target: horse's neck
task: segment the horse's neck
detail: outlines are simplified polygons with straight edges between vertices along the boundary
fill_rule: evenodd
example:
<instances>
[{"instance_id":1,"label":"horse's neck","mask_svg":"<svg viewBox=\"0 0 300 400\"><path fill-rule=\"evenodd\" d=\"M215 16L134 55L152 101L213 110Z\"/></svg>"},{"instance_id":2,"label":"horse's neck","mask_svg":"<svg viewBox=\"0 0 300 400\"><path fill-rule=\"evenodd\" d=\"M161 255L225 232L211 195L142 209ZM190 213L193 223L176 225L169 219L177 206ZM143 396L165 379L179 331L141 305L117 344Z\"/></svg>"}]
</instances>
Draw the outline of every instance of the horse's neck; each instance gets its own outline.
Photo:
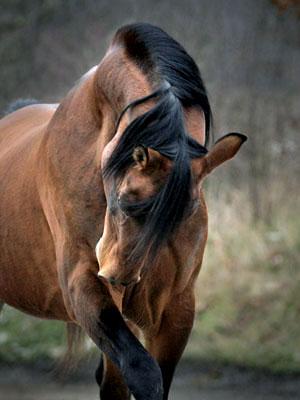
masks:
<instances>
[{"instance_id":1,"label":"horse's neck","mask_svg":"<svg viewBox=\"0 0 300 400\"><path fill-rule=\"evenodd\" d=\"M102 184L97 151L97 145L104 121L101 104L98 103L94 93L94 88L92 76L90 76L78 84L63 100L48 125L40 150L39 165L42 171L41 175L42 179L38 186L41 199L53 236L61 238L63 228L73 232L75 236L84 237L93 244L96 243L95 235L99 226L106 207L106 203ZM106 113L108 119L110 114Z\"/></svg>"},{"instance_id":2,"label":"horse's neck","mask_svg":"<svg viewBox=\"0 0 300 400\"><path fill-rule=\"evenodd\" d=\"M93 81L91 77L80 83L64 98L49 124L46 135L47 147L47 151L53 163L58 167L60 162L64 162L67 158L70 163L76 154L79 159L91 145L93 141L96 143L102 124L102 116L100 106L96 102L93 87Z\"/></svg>"},{"instance_id":3,"label":"horse's neck","mask_svg":"<svg viewBox=\"0 0 300 400\"><path fill-rule=\"evenodd\" d=\"M76 163L84 160L84 155L90 157L94 150L94 160L99 168L101 164L101 158L104 147L114 138L116 121L122 110L131 102L150 93L152 89L149 83L143 74L135 64L127 58L122 49L110 49L98 68L87 74L62 102L49 125L47 141L48 151L56 164L63 163L62 168L66 168L65 159L70 163L76 156ZM121 132L130 120L128 116L122 119ZM142 107L135 109L130 118L136 117L136 113L142 112Z\"/></svg>"},{"instance_id":4,"label":"horse's neck","mask_svg":"<svg viewBox=\"0 0 300 400\"><path fill-rule=\"evenodd\" d=\"M131 63L126 61L126 57L115 52L109 52L97 69L86 77L67 95L58 108L48 126L41 149L40 166L45 169L44 180L41 184L42 198L47 200L51 198L57 212L58 206L64 215L67 211L76 220L72 225L80 226L83 231L83 237L89 236L93 237L95 230L91 225L100 223L104 214L106 203L101 176L101 159L104 148L110 143L116 143L116 139L125 127L124 122L127 118L122 118L123 122L120 126L120 130L115 136L115 125L118 117L123 108L131 101L148 94L151 90L138 68ZM73 208L72 214L68 211ZM81 219L78 223L77 216Z\"/></svg>"}]
</instances>

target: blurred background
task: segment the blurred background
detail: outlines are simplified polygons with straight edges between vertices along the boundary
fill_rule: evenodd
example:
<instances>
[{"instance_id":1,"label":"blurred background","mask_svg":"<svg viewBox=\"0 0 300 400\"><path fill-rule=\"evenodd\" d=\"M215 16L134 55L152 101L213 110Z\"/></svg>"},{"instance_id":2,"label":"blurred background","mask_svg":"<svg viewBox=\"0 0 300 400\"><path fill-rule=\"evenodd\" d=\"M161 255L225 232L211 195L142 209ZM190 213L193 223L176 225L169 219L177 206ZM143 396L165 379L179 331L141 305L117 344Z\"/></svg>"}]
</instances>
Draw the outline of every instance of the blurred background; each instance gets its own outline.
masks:
<instances>
[{"instance_id":1,"label":"blurred background","mask_svg":"<svg viewBox=\"0 0 300 400\"><path fill-rule=\"evenodd\" d=\"M44 102L59 102L86 71L100 61L115 31L122 25L138 21L146 21L161 27L181 43L197 62L207 88L214 116L213 134L215 139L223 134L234 131L245 133L250 138L236 158L211 176L206 184L206 195L209 211L209 238L202 270L197 283L197 311L194 329L184 357L186 363L213 366L231 366L276 374L300 373L300 217L299 196L300 74L300 0L109 0L0 0L0 112L4 111L11 102L19 98L34 98ZM0 318L0 359L1 371L16 365L39 365L57 360L63 353L65 346L63 323L37 320L6 307Z\"/></svg>"}]
</instances>

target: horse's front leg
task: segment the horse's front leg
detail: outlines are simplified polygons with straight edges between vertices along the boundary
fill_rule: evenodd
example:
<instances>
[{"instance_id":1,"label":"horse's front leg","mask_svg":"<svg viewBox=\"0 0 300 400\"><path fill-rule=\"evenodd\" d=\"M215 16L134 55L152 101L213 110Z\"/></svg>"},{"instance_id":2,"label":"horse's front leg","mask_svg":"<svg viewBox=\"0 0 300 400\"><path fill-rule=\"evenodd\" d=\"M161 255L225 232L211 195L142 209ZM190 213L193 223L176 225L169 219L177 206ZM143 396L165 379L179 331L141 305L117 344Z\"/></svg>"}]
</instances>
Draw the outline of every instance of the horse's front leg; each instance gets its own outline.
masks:
<instances>
[{"instance_id":1,"label":"horse's front leg","mask_svg":"<svg viewBox=\"0 0 300 400\"><path fill-rule=\"evenodd\" d=\"M115 399L130 400L130 393L127 386L124 381L123 377L120 372L120 371L107 355L102 354L98 367L95 374L96 380L100 388L100 399ZM139 338L139 329L130 321L126 321L127 325L137 338Z\"/></svg>"},{"instance_id":2,"label":"horse's front leg","mask_svg":"<svg viewBox=\"0 0 300 400\"><path fill-rule=\"evenodd\" d=\"M159 329L154 335L150 332L145 334L146 338L146 348L150 353L158 362L162 372L164 392L163 400L167 400L171 383L178 361L179 361L184 350L190 334L193 325L195 309L195 302L193 289L189 289L182 294L177 296L169 303L164 312Z\"/></svg>"},{"instance_id":3,"label":"horse's front leg","mask_svg":"<svg viewBox=\"0 0 300 400\"><path fill-rule=\"evenodd\" d=\"M73 314L76 320L85 330L95 343L107 356L121 373L129 389L137 400L161 400L163 397L163 393L161 373L158 365L141 344L127 326L111 297L107 287L96 277L97 265L91 265L90 262L80 262L68 277L67 294ZM117 388L113 398L117 400L124 399L123 393L117 398ZM103 393L103 399L108 400L112 397L108 397Z\"/></svg>"},{"instance_id":4,"label":"horse's front leg","mask_svg":"<svg viewBox=\"0 0 300 400\"><path fill-rule=\"evenodd\" d=\"M100 388L100 399L105 399L130 400L130 393L128 388L119 369L116 366L109 358L104 352L101 356L100 362L97 369L95 374L96 380Z\"/></svg>"}]
</instances>

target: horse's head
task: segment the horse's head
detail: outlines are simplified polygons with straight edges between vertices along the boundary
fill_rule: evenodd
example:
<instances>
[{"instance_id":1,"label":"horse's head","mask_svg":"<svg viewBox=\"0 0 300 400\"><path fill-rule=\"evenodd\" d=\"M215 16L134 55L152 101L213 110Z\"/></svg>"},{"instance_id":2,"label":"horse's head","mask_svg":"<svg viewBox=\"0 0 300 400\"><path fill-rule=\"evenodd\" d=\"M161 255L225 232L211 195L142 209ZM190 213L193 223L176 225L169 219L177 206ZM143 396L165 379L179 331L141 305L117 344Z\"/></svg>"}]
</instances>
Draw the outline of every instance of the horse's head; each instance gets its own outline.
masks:
<instances>
[{"instance_id":1,"label":"horse's head","mask_svg":"<svg viewBox=\"0 0 300 400\"><path fill-rule=\"evenodd\" d=\"M169 159L152 149L141 146L137 146L134 150L132 156L134 163L121 178L115 181L109 179L104 181L104 186L108 204L106 212L103 234L97 245L96 252L100 268L99 275L107 279L113 284L121 284L125 286L131 283L138 282L140 278L141 265L136 263L137 260L132 260L132 252L138 242L140 233L147 219L147 215L151 210L153 200L164 185L170 173L172 167L172 163Z\"/></svg>"},{"instance_id":2,"label":"horse's head","mask_svg":"<svg viewBox=\"0 0 300 400\"><path fill-rule=\"evenodd\" d=\"M104 184L107 201L107 208L103 234L96 247L96 252L99 265L99 275L115 285L120 284L125 286L139 281L142 271L145 266L145 260L156 260L160 251L168 246L169 240L164 240L164 231L160 232L161 238L161 246L153 246L157 254L150 254L153 249L148 229L152 222L152 217L158 219L155 223L159 225L159 218L164 219L164 215L152 215L155 211L155 202L172 178L173 162L157 151L143 146L136 146L132 153L132 164L119 179L104 178ZM199 246L199 234L195 233L195 223L191 223L194 215L198 215L198 219L193 221L197 224L207 220L200 217L201 213L205 213L205 208L200 200L200 191L203 180L212 170L235 155L246 138L240 134L232 133L221 138L206 155L200 158L194 158L190 163L190 177L189 181L190 203L186 209L185 216L177 227L175 231L184 231L184 238L195 243L189 243L189 249ZM159 200L168 201L167 192ZM181 192L181 187L176 187L177 192ZM203 227L199 226L199 233ZM142 249L143 254L138 253Z\"/></svg>"}]
</instances>

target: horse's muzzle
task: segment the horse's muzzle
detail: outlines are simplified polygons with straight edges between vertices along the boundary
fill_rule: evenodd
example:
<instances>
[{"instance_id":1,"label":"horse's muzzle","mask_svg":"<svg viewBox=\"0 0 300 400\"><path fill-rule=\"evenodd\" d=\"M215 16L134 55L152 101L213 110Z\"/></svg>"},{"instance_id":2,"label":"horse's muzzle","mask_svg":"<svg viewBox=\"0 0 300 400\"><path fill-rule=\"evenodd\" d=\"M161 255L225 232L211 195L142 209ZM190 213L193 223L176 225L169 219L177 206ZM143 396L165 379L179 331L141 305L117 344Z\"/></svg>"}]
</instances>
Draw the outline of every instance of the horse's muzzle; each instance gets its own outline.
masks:
<instances>
[{"instance_id":1,"label":"horse's muzzle","mask_svg":"<svg viewBox=\"0 0 300 400\"><path fill-rule=\"evenodd\" d=\"M140 282L140 275L137 276L132 279L122 279L121 277L117 277L108 273L107 274L104 270L100 270L98 273L98 277L102 278L109 282L112 286L117 286L121 285L122 286L127 287L131 285L138 284L136 283Z\"/></svg>"}]
</instances>

